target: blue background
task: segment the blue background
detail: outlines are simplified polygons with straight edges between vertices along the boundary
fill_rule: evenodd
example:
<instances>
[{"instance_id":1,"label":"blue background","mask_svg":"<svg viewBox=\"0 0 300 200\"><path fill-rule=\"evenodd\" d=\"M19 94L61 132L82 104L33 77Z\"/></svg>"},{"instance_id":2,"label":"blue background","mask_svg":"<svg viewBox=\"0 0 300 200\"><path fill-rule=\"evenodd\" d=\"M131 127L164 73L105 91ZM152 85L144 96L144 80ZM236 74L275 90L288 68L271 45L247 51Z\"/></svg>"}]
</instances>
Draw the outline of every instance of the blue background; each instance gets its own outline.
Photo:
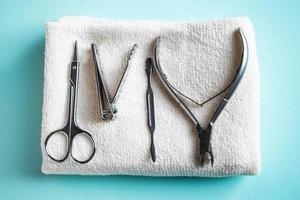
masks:
<instances>
[{"instance_id":1,"label":"blue background","mask_svg":"<svg viewBox=\"0 0 300 200\"><path fill-rule=\"evenodd\" d=\"M26 1L0 0L0 93L1 97L0 110L0 122L1 128L0 151L1 155L0 168L0 199L7 199L84 199L196 199L300 199L300 104L300 41L299 37L300 27L300 3L296 1L283 1L279 3L271 1L204 1L197 0L174 1L143 0L127 1L82 1L57 0L39 1L32 0ZM236 177L217 179L189 178L158 178L121 176L95 177L43 175L40 170L41 162L40 143L40 130L43 89L44 29L45 21L56 20L65 15L82 15L113 19L178 20L200 20L240 16L249 16L255 26L258 52L261 70L261 134L262 174L257 177Z\"/></svg>"}]
</instances>

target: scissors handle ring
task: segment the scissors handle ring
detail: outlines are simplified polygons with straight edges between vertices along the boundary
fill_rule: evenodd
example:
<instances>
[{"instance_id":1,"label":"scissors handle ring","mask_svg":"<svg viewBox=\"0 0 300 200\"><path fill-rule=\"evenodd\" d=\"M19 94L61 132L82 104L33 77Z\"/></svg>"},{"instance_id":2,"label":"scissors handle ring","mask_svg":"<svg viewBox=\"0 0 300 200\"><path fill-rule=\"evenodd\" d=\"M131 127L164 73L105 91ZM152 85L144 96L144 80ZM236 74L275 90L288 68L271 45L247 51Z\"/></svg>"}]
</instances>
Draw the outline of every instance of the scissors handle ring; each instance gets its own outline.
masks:
<instances>
[{"instance_id":1,"label":"scissors handle ring","mask_svg":"<svg viewBox=\"0 0 300 200\"><path fill-rule=\"evenodd\" d=\"M79 129L79 131L71 137L70 138L64 129L60 129L50 133L46 138L44 143L46 154L53 160L57 162L62 162L66 160L69 154L71 154L72 159L77 162L81 164L83 164L89 162L94 156L96 150L95 146L95 142L91 134L85 131ZM73 139L78 135L79 135L82 134L86 135L90 141L92 145L92 152L90 156L86 160L82 160L76 159L75 155L74 157L71 150L72 148L73 143ZM54 135L59 133L63 133L67 140L66 152L63 158L59 159L58 159L54 157L48 152L47 147L49 140L53 135Z\"/></svg>"},{"instance_id":2,"label":"scissors handle ring","mask_svg":"<svg viewBox=\"0 0 300 200\"><path fill-rule=\"evenodd\" d=\"M69 152L69 141L68 143L69 138L68 134L62 129L60 129L55 131L54 131L49 134L46 138L44 143L46 154L53 160L57 162L61 162L65 161L68 156ZM47 148L48 143L50 138L54 135L58 133L59 133L59 132L64 134L65 138L66 136L67 142L66 153L62 159L57 159L52 156L51 155L48 151Z\"/></svg>"},{"instance_id":3,"label":"scissors handle ring","mask_svg":"<svg viewBox=\"0 0 300 200\"><path fill-rule=\"evenodd\" d=\"M71 139L70 144L71 145L69 149L68 150L69 152L67 153L71 154L72 159L77 162L81 164L84 164L89 162L94 156L96 150L95 146L95 142L94 139L91 134L85 131L81 130L75 134ZM72 151L72 149L70 152L70 150L72 147L73 140L77 135L81 135L80 134L86 135L90 141L92 145L92 152L90 156L89 155L88 159L84 160L80 160L76 159L77 158L73 156Z\"/></svg>"}]
</instances>

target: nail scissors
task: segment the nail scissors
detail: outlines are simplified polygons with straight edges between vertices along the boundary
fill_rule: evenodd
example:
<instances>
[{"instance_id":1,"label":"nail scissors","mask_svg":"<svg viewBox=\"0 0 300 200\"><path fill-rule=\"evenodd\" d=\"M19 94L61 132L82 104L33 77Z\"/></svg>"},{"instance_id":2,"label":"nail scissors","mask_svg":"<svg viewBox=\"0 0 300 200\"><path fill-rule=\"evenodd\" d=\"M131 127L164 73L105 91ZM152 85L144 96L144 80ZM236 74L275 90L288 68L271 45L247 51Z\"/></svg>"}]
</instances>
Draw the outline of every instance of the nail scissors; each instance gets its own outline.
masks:
<instances>
[{"instance_id":1,"label":"nail scissors","mask_svg":"<svg viewBox=\"0 0 300 200\"><path fill-rule=\"evenodd\" d=\"M125 81L126 76L128 71L129 71L130 64L129 62L139 45L135 44L134 44L131 51L126 63L125 69L123 73L120 81L118 84L117 89L114 95L112 97L109 91L103 76L100 64L100 62L98 54L98 50L96 44L91 44L92 52L95 68L98 93L99 100L100 114L102 119L106 121L110 121L114 119L117 112L116 102L120 93L122 85Z\"/></svg>"},{"instance_id":2,"label":"nail scissors","mask_svg":"<svg viewBox=\"0 0 300 200\"><path fill-rule=\"evenodd\" d=\"M179 105L195 125L196 130L200 140L200 162L202 167L206 159L210 160L212 167L214 162L214 158L210 141L211 137L212 127L224 108L238 86L243 76L247 66L248 62L248 45L247 40L241 28L240 27L237 31L241 39L242 43L243 51L239 67L235 76L233 80L224 92L226 91L225 95L210 120L206 129L203 129L200 124L196 118L190 110L178 95L185 96L179 92L167 79L166 75L163 73L159 59L159 47L161 38L159 36L156 40L154 46L154 68L160 80L166 88L168 92Z\"/></svg>"},{"instance_id":3,"label":"nail scissors","mask_svg":"<svg viewBox=\"0 0 300 200\"><path fill-rule=\"evenodd\" d=\"M66 125L61 129L56 130L48 135L44 143L47 155L53 160L58 162L62 162L67 159L70 153L73 160L79 163L83 164L89 162L93 157L95 153L95 143L93 138L91 134L86 131L82 130L78 125L76 121L77 92L78 86L79 67L80 63L78 62L77 47L77 41L75 42L73 58L70 67L70 82L69 91L68 116ZM84 159L80 158L76 158L73 154L72 147L74 138L78 137L80 135L85 136L90 142L92 146L92 150ZM66 146L63 158L57 158L49 152L48 151L47 146L51 138L60 134L64 135L66 139Z\"/></svg>"}]
</instances>

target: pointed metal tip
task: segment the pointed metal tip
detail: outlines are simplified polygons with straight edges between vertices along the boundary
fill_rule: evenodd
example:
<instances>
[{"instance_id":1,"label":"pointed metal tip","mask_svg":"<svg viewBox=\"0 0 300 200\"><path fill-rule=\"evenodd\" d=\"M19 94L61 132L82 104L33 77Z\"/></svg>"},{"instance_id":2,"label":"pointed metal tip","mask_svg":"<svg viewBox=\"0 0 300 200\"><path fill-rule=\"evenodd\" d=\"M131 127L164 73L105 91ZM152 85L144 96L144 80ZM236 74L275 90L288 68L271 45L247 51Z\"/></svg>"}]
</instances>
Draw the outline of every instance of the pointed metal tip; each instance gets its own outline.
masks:
<instances>
[{"instance_id":1,"label":"pointed metal tip","mask_svg":"<svg viewBox=\"0 0 300 200\"><path fill-rule=\"evenodd\" d=\"M154 145L151 145L150 154L151 152L151 158L154 163L156 160L156 154L154 144L152 143Z\"/></svg>"},{"instance_id":2,"label":"pointed metal tip","mask_svg":"<svg viewBox=\"0 0 300 200\"><path fill-rule=\"evenodd\" d=\"M77 50L77 39L75 42L74 51L73 58L73 62L77 62L77 56L78 58L77 53L78 55Z\"/></svg>"},{"instance_id":3,"label":"pointed metal tip","mask_svg":"<svg viewBox=\"0 0 300 200\"><path fill-rule=\"evenodd\" d=\"M210 151L210 153L211 159L210 157L211 163L212 168L214 164L214 158L212 153Z\"/></svg>"},{"instance_id":4,"label":"pointed metal tip","mask_svg":"<svg viewBox=\"0 0 300 200\"><path fill-rule=\"evenodd\" d=\"M205 158L203 154L201 154L200 157L200 166L203 168L205 160Z\"/></svg>"},{"instance_id":5,"label":"pointed metal tip","mask_svg":"<svg viewBox=\"0 0 300 200\"><path fill-rule=\"evenodd\" d=\"M148 57L146 60L146 68L151 67L152 63L152 59Z\"/></svg>"},{"instance_id":6,"label":"pointed metal tip","mask_svg":"<svg viewBox=\"0 0 300 200\"><path fill-rule=\"evenodd\" d=\"M133 49L137 49L138 48L138 44L134 44L133 47Z\"/></svg>"},{"instance_id":7,"label":"pointed metal tip","mask_svg":"<svg viewBox=\"0 0 300 200\"><path fill-rule=\"evenodd\" d=\"M96 54L98 54L98 49L96 44L94 43L91 44L92 51Z\"/></svg>"},{"instance_id":8,"label":"pointed metal tip","mask_svg":"<svg viewBox=\"0 0 300 200\"><path fill-rule=\"evenodd\" d=\"M205 167L204 166L206 162L206 158L207 159L210 161L212 168L214 164L214 159L213 155L211 151L208 152L204 153L200 155L200 163L201 167Z\"/></svg>"},{"instance_id":9,"label":"pointed metal tip","mask_svg":"<svg viewBox=\"0 0 300 200\"><path fill-rule=\"evenodd\" d=\"M156 38L156 42L160 42L161 41L161 37L160 36Z\"/></svg>"},{"instance_id":10,"label":"pointed metal tip","mask_svg":"<svg viewBox=\"0 0 300 200\"><path fill-rule=\"evenodd\" d=\"M156 160L156 155L155 154L151 154L151 158L154 163Z\"/></svg>"}]
</instances>

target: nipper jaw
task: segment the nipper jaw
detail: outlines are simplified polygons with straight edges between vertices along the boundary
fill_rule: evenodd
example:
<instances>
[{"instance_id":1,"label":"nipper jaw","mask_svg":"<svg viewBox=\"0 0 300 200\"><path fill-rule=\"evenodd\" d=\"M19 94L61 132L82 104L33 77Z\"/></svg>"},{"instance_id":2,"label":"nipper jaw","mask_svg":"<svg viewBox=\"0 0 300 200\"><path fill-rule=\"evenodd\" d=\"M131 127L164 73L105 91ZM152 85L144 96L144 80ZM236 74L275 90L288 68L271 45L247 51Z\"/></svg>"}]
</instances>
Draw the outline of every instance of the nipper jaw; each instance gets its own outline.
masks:
<instances>
[{"instance_id":1,"label":"nipper jaw","mask_svg":"<svg viewBox=\"0 0 300 200\"><path fill-rule=\"evenodd\" d=\"M212 150L210 140L211 142L211 136L212 126L210 123L207 128L208 129L203 130L199 124L196 127L197 132L200 140L200 162L201 166L204 166L205 161L208 160L211 162L211 166L213 166L214 160L214 156Z\"/></svg>"}]
</instances>

